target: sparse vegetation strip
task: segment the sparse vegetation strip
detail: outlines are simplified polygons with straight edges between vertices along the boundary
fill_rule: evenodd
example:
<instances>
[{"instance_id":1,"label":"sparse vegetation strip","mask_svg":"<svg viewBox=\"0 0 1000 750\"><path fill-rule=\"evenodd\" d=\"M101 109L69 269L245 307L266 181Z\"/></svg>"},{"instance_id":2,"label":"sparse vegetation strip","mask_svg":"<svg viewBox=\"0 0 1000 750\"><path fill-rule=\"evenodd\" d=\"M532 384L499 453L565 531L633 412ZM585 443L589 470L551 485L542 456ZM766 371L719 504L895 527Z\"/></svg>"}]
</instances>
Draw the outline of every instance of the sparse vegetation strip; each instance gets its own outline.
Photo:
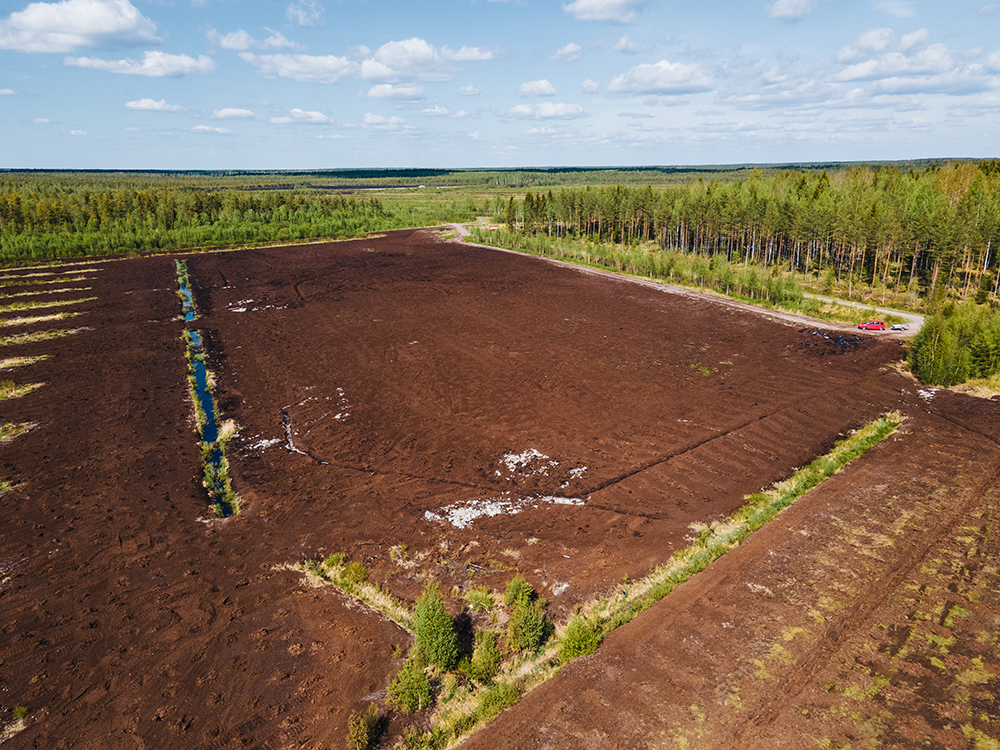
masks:
<instances>
[{"instance_id":1,"label":"sparse vegetation strip","mask_svg":"<svg viewBox=\"0 0 1000 750\"><path fill-rule=\"evenodd\" d=\"M29 712L28 708L23 706L16 706L11 712L11 719L2 725L0 725L0 744L10 739L27 727L27 719Z\"/></svg>"},{"instance_id":2,"label":"sparse vegetation strip","mask_svg":"<svg viewBox=\"0 0 1000 750\"><path fill-rule=\"evenodd\" d=\"M23 297L36 296L50 294L71 293L91 291L92 287L76 287L72 288L68 288L48 289L32 291L20 292L9 294L0 295L0 300Z\"/></svg>"},{"instance_id":3,"label":"sparse vegetation strip","mask_svg":"<svg viewBox=\"0 0 1000 750\"><path fill-rule=\"evenodd\" d=\"M7 400L21 397L42 386L44 383L17 384L9 380L0 381L0 400Z\"/></svg>"},{"instance_id":4,"label":"sparse vegetation strip","mask_svg":"<svg viewBox=\"0 0 1000 750\"><path fill-rule=\"evenodd\" d=\"M0 423L0 444L27 432L37 426L33 423Z\"/></svg>"},{"instance_id":5,"label":"sparse vegetation strip","mask_svg":"<svg viewBox=\"0 0 1000 750\"><path fill-rule=\"evenodd\" d=\"M44 284L69 283L76 283L90 281L90 277L84 276L64 276L57 278L42 281L30 280L17 280L23 277L8 276L2 278L7 280L0 280L0 287L24 286Z\"/></svg>"},{"instance_id":6,"label":"sparse vegetation strip","mask_svg":"<svg viewBox=\"0 0 1000 750\"><path fill-rule=\"evenodd\" d=\"M552 677L570 660L595 652L606 635L637 616L741 542L814 487L896 431L903 419L899 413L888 413L839 442L831 450L770 489L747 496L745 505L727 518L693 527L698 536L688 548L676 551L668 562L651 570L649 575L638 581L623 581L612 593L582 605L568 622L556 628L546 615L546 603L519 573L510 580L501 598L481 589L466 593L465 597L477 612L503 607L504 618L494 615L490 621L506 621L505 627L476 629L470 643L459 640L454 619L447 613L443 596L433 584L427 587L412 610L370 579L364 565L337 554L291 566L319 582L333 585L378 611L414 635L414 648L387 688L388 704L405 714L435 706L429 731L408 730L400 747L410 750L451 747L520 699L526 691ZM369 709L369 713L352 715L352 737L370 737L365 727L384 726L383 717ZM396 546L389 556L398 562L403 553Z\"/></svg>"},{"instance_id":7,"label":"sparse vegetation strip","mask_svg":"<svg viewBox=\"0 0 1000 750\"><path fill-rule=\"evenodd\" d=\"M47 323L66 319L80 315L80 312L72 313L61 313L39 316L4 319L0 319L0 327L19 326Z\"/></svg>"},{"instance_id":8,"label":"sparse vegetation strip","mask_svg":"<svg viewBox=\"0 0 1000 750\"><path fill-rule=\"evenodd\" d=\"M0 337L0 347L5 346L13 346L34 343L63 337L76 334L90 329L86 327L71 329L62 329L16 334L4 337Z\"/></svg>"},{"instance_id":9,"label":"sparse vegetation strip","mask_svg":"<svg viewBox=\"0 0 1000 750\"><path fill-rule=\"evenodd\" d=\"M38 355L30 357L11 357L0 359L0 371L25 366L48 359L52 355Z\"/></svg>"},{"instance_id":10,"label":"sparse vegetation strip","mask_svg":"<svg viewBox=\"0 0 1000 750\"><path fill-rule=\"evenodd\" d=\"M9 312L65 306L87 302L94 301L97 297L90 297L71 300L36 302L15 302L4 305L0 305L0 314Z\"/></svg>"}]
</instances>

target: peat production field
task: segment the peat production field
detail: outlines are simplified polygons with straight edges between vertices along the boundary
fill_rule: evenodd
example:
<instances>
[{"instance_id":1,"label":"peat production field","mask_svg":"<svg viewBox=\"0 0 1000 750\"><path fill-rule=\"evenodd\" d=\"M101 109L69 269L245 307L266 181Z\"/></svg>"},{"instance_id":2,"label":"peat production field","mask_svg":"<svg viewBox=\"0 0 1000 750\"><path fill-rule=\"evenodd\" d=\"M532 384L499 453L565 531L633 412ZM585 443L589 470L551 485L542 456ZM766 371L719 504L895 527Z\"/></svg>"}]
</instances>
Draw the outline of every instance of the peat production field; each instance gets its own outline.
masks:
<instances>
[{"instance_id":1,"label":"peat production field","mask_svg":"<svg viewBox=\"0 0 1000 750\"><path fill-rule=\"evenodd\" d=\"M0 500L0 724L15 705L29 708L26 727L3 744L12 748L342 748L350 713L378 700L412 640L407 632L332 587L316 587L289 565L339 552L367 566L371 579L411 604L430 580L438 583L454 614L471 586L501 590L518 570L549 603L549 617L564 622L577 606L646 574L696 537L698 527L736 511L746 496L787 477L860 426L891 410L905 417L900 429L703 571L522 699L462 745L469 748L848 747L991 748L1000 736L1000 423L997 403L920 386L893 367L904 351L897 340L788 325L690 294L679 294L515 254L444 241L432 231L408 230L352 241L184 256L199 318L183 321L172 255L4 271L3 300L62 301L70 319L5 323L51 310L4 312L0 332L1 379L44 385L1 404L0 479L15 484ZM221 418L241 427L226 450L242 513L218 519L201 484L198 435L186 375L184 327L201 330ZM427 719L393 717L385 742ZM73 333L29 342L18 335L56 329ZM11 357L48 357L12 367Z\"/></svg>"}]
</instances>

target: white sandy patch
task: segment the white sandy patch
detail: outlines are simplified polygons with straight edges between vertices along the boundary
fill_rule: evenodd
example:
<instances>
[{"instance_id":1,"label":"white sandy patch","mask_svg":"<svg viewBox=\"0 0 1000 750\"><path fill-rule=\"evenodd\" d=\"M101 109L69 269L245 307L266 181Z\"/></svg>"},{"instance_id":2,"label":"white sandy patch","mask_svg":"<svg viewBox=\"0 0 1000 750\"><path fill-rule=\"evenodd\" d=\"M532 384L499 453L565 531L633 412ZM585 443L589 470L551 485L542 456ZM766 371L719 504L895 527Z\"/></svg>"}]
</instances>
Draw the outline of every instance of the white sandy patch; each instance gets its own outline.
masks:
<instances>
[{"instance_id":1,"label":"white sandy patch","mask_svg":"<svg viewBox=\"0 0 1000 750\"><path fill-rule=\"evenodd\" d=\"M529 497L506 496L483 498L475 500L446 506L436 513L428 510L423 516L429 521L450 523L454 527L462 529L469 527L473 522L482 517L494 517L500 515L514 515L526 509L535 508L545 504L571 505L584 506L584 499L551 496Z\"/></svg>"}]
</instances>

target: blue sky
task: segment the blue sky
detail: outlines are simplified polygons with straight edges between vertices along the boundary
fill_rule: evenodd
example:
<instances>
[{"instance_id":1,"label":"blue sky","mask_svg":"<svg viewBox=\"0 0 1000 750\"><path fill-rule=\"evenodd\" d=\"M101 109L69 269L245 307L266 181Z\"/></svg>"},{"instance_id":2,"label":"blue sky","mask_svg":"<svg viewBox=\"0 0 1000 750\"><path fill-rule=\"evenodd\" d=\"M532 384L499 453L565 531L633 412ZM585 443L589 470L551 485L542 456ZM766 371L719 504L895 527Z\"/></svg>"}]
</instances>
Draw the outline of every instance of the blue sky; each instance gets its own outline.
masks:
<instances>
[{"instance_id":1,"label":"blue sky","mask_svg":"<svg viewBox=\"0 0 1000 750\"><path fill-rule=\"evenodd\" d=\"M0 168L301 169L352 167L477 167L713 164L1000 156L1000 2L954 0L776 0L769 2L650 0L430 0L68 0L32 3L0 1Z\"/></svg>"}]
</instances>

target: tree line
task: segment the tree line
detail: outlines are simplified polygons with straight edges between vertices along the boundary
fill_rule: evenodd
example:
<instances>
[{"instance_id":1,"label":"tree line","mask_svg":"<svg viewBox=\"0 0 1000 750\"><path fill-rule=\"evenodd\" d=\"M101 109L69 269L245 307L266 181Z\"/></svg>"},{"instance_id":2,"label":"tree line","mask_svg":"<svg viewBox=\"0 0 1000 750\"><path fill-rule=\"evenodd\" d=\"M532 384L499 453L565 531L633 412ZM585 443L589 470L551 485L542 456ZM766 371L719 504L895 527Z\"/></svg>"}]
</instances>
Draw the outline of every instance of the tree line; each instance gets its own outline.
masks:
<instances>
[{"instance_id":1,"label":"tree line","mask_svg":"<svg viewBox=\"0 0 1000 750\"><path fill-rule=\"evenodd\" d=\"M687 254L722 255L730 262L780 267L806 275L831 271L852 298L858 285L891 291L893 297L907 290L931 297L940 285L958 299L998 300L997 247L1000 242L1000 160L935 165L923 170L859 166L832 172L785 170L769 176L752 169L745 178L728 181L696 179L683 186L658 188L620 185L561 189L558 193L527 193L520 202L510 198L504 206L492 205L495 215L522 233L586 238L595 242L633 246L646 243Z\"/></svg>"}]
</instances>

